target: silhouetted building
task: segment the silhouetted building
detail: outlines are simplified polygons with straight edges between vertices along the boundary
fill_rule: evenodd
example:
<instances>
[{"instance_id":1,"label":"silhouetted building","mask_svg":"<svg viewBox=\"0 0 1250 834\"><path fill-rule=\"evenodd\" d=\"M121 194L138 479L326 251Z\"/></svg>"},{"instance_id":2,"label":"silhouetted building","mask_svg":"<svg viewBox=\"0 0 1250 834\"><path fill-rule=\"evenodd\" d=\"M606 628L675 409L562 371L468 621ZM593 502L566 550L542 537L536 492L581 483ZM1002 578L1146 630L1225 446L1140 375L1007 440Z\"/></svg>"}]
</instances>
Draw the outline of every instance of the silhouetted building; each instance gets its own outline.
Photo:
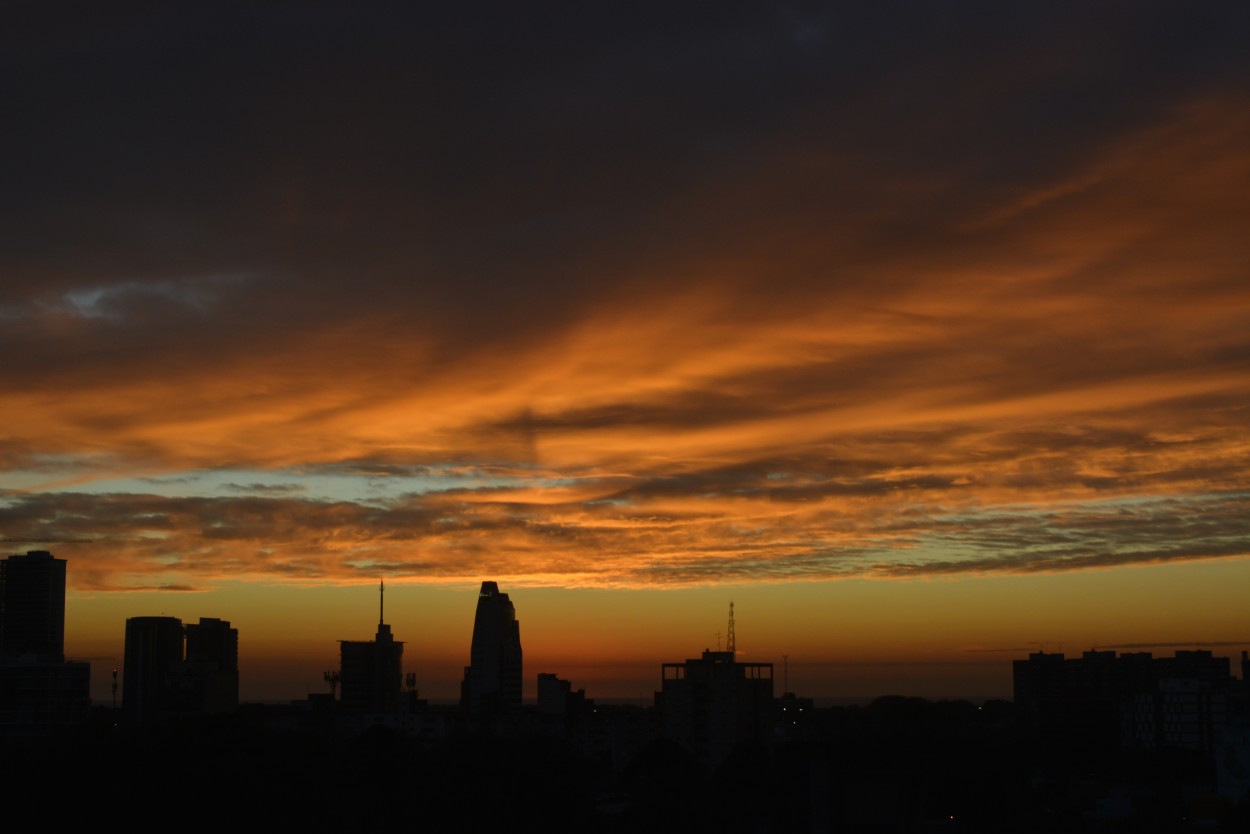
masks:
<instances>
[{"instance_id":1,"label":"silhouetted building","mask_svg":"<svg viewBox=\"0 0 1250 834\"><path fill-rule=\"evenodd\" d=\"M0 736L12 737L31 736L40 737L64 732L84 722L90 714L90 664L86 662L45 661L37 659L17 660L3 657L0 661Z\"/></svg>"},{"instance_id":2,"label":"silhouetted building","mask_svg":"<svg viewBox=\"0 0 1250 834\"><path fill-rule=\"evenodd\" d=\"M522 652L519 629L514 607L507 594L500 592L496 582L484 581L481 586L475 616L471 647L471 664L466 667L461 696L461 704L473 714L520 711L522 697Z\"/></svg>"},{"instance_id":3,"label":"silhouetted building","mask_svg":"<svg viewBox=\"0 0 1250 834\"><path fill-rule=\"evenodd\" d=\"M191 708L206 714L233 712L238 706L239 679L238 660L238 632L229 622L216 618L200 618L198 624L188 624L184 627L185 641L185 665L192 684L191 691L196 701Z\"/></svg>"},{"instance_id":4,"label":"silhouetted building","mask_svg":"<svg viewBox=\"0 0 1250 834\"><path fill-rule=\"evenodd\" d=\"M572 690L571 683L553 673L539 673L537 677L537 690L538 710L541 715L567 717L576 715L593 706L593 701L587 701L584 689Z\"/></svg>"},{"instance_id":5,"label":"silhouetted building","mask_svg":"<svg viewBox=\"0 0 1250 834\"><path fill-rule=\"evenodd\" d=\"M1214 657L1210 651L1177 651L1172 658L1154 658L1149 651L1117 654L1113 651L1086 651L1081 658L1067 658L1062 654L1037 652L1013 663L1014 700L1019 722L1051 743L1072 747L1113 747L1119 745L1144 749L1172 747L1211 753L1221 730L1229 724L1235 689L1228 658Z\"/></svg>"},{"instance_id":6,"label":"silhouetted building","mask_svg":"<svg viewBox=\"0 0 1250 834\"><path fill-rule=\"evenodd\" d=\"M90 663L64 661L64 634L66 562L45 551L31 551L23 555L13 555L0 562L0 736L44 736L68 730L85 719L90 711Z\"/></svg>"},{"instance_id":7,"label":"silhouetted building","mask_svg":"<svg viewBox=\"0 0 1250 834\"><path fill-rule=\"evenodd\" d=\"M132 726L157 726L181 717L232 712L238 707L239 676L238 667L238 631L227 621L216 618L201 618L197 624L184 625L180 619L166 616L129 617L126 622L123 674L123 712Z\"/></svg>"},{"instance_id":8,"label":"silhouetted building","mask_svg":"<svg viewBox=\"0 0 1250 834\"><path fill-rule=\"evenodd\" d=\"M183 624L178 618L163 616L141 616L128 618L126 622L123 671L123 712L132 726L149 726L165 722L179 707L177 694L183 655Z\"/></svg>"},{"instance_id":9,"label":"silhouetted building","mask_svg":"<svg viewBox=\"0 0 1250 834\"><path fill-rule=\"evenodd\" d=\"M735 652L705 650L700 659L688 659L682 663L662 663L662 689L656 696L663 736L683 745L703 762L714 765L720 762L737 743L747 740L767 740L771 733L773 713L773 663L743 663L736 661Z\"/></svg>"},{"instance_id":10,"label":"silhouetted building","mask_svg":"<svg viewBox=\"0 0 1250 834\"><path fill-rule=\"evenodd\" d=\"M343 710L360 714L393 715L400 711L401 698L403 642L394 640L390 626L384 623L384 586L380 584L380 613L377 633L373 641L340 641L340 705Z\"/></svg>"},{"instance_id":11,"label":"silhouetted building","mask_svg":"<svg viewBox=\"0 0 1250 834\"><path fill-rule=\"evenodd\" d=\"M66 562L45 551L31 551L23 555L12 555L0 563L0 656L13 658L24 656L60 662L64 660L64 638Z\"/></svg>"}]
</instances>

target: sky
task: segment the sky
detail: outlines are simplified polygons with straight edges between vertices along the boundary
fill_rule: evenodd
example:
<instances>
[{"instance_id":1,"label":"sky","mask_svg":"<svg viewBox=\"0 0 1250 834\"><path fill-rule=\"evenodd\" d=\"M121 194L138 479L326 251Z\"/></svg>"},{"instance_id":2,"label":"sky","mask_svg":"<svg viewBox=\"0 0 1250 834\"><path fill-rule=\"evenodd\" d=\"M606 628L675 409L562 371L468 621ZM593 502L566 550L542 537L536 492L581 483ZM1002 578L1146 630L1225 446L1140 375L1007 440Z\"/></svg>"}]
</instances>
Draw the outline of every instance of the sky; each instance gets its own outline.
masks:
<instances>
[{"instance_id":1,"label":"sky","mask_svg":"<svg viewBox=\"0 0 1250 834\"><path fill-rule=\"evenodd\" d=\"M66 655L93 662L93 698L106 703L128 616L222 617L240 630L241 697L278 700L324 691L342 639L372 639L385 580L385 615L424 696L456 697L481 580L499 581L521 619L527 697L538 672L556 672L593 698L651 697L666 663L726 642L730 601L742 659L775 663L776 688L817 696L1011 694L1010 662L1036 650L1207 648L1237 658L1250 639L1250 179L1250 8L1241 3L385 3L49 4L9 9L0 45L0 529L9 553L46 548L68 562Z\"/></svg>"}]
</instances>

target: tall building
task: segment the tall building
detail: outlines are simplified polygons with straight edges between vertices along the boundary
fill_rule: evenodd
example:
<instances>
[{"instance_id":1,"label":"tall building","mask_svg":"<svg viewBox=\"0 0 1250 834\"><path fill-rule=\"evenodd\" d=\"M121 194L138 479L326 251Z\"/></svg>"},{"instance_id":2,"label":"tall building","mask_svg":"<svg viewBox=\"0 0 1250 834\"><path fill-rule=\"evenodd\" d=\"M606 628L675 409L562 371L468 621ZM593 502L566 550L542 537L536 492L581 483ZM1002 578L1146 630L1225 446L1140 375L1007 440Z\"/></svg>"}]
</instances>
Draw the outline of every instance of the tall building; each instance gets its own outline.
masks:
<instances>
[{"instance_id":1,"label":"tall building","mask_svg":"<svg viewBox=\"0 0 1250 834\"><path fill-rule=\"evenodd\" d=\"M197 702L194 706L207 715L234 711L238 706L239 673L238 668L238 631L226 620L201 617L198 624L185 624L185 664Z\"/></svg>"},{"instance_id":2,"label":"tall building","mask_svg":"<svg viewBox=\"0 0 1250 834\"><path fill-rule=\"evenodd\" d=\"M403 642L394 640L390 626L384 623L384 584L380 584L380 607L378 628L374 641L340 641L340 675L341 707L348 712L379 715L392 715L399 712L401 702Z\"/></svg>"},{"instance_id":3,"label":"tall building","mask_svg":"<svg viewBox=\"0 0 1250 834\"><path fill-rule=\"evenodd\" d=\"M12 555L0 562L0 737L45 736L68 730L85 720L90 710L90 664L85 662L66 662L64 658L64 637L66 562L45 551L31 551L23 555Z\"/></svg>"},{"instance_id":4,"label":"tall building","mask_svg":"<svg viewBox=\"0 0 1250 834\"><path fill-rule=\"evenodd\" d=\"M518 712L521 708L522 692L522 651L519 626L513 605L506 593L501 593L495 581L484 581L479 592L472 637L470 664L465 670L461 699L462 706L474 714Z\"/></svg>"},{"instance_id":5,"label":"tall building","mask_svg":"<svg viewBox=\"0 0 1250 834\"><path fill-rule=\"evenodd\" d=\"M25 656L47 660L63 661L66 571L66 562L45 551L30 551L23 555L12 555L0 563L0 656L11 658Z\"/></svg>"},{"instance_id":6,"label":"tall building","mask_svg":"<svg viewBox=\"0 0 1250 834\"><path fill-rule=\"evenodd\" d=\"M123 712L132 726L148 726L161 724L179 709L177 694L183 656L183 624L178 618L163 616L140 616L126 619L123 670Z\"/></svg>"},{"instance_id":7,"label":"tall building","mask_svg":"<svg viewBox=\"0 0 1250 834\"><path fill-rule=\"evenodd\" d=\"M126 622L123 674L123 712L133 726L159 726L174 718L230 712L238 707L238 631L227 621L216 618L201 618L197 624L184 625L180 619L166 616L129 617Z\"/></svg>"}]
</instances>

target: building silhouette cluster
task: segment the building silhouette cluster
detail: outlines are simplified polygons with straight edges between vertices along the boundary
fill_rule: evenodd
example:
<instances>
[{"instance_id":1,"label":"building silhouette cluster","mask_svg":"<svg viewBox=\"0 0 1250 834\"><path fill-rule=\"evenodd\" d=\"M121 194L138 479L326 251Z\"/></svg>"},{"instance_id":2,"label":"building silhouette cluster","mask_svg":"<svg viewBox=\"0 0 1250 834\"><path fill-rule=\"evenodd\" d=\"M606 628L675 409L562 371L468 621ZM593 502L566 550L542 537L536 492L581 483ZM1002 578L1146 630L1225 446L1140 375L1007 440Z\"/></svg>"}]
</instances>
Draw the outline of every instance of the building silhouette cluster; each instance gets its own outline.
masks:
<instances>
[{"instance_id":1,"label":"building silhouette cluster","mask_svg":"<svg viewBox=\"0 0 1250 834\"><path fill-rule=\"evenodd\" d=\"M403 673L403 644L385 621L385 584L380 582L378 627L373 640L339 640L339 668L325 673L332 690L294 703L307 720L351 734L376 726L442 739L464 726L508 731L532 726L533 715L522 706L524 670L520 626L514 603L495 581L483 581L478 594L469 651L457 711L440 710L417 698L414 675ZM552 671L539 673L537 715L555 731L593 748L610 748L617 757L658 737L674 741L702 762L719 762L740 742L771 737L775 712L772 663L740 663L734 649L732 603L729 646L680 663L662 663L660 687L649 715L603 709ZM0 561L0 589L4 603L0 642L2 647L3 715L6 734L48 734L81 723L90 708L88 663L66 663L63 654L66 563L41 550ZM204 617L192 623L164 616L132 616L125 621L121 716L126 727L167 727L190 718L229 714L239 708L239 634L227 619Z\"/></svg>"},{"instance_id":2,"label":"building silhouette cluster","mask_svg":"<svg viewBox=\"0 0 1250 834\"><path fill-rule=\"evenodd\" d=\"M184 625L180 619L166 616L141 616L126 619L123 673L123 713L133 726L159 726L189 716L211 715L232 712L239 704L238 633L229 622L215 618L200 618L198 623Z\"/></svg>"},{"instance_id":3,"label":"building silhouette cluster","mask_svg":"<svg viewBox=\"0 0 1250 834\"><path fill-rule=\"evenodd\" d=\"M481 582L459 701L435 705L418 698L414 673L404 674L404 644L385 621L385 583L380 583L377 627L373 640L339 640L339 667L324 673L331 690L281 705L248 705L239 702L239 632L228 620L207 617L189 623L170 616L137 616L126 619L121 710L90 705L88 663L64 660L66 563L43 550L0 560L0 740L39 740L96 725L137 738L173 738L208 749L199 779L213 779L225 762L236 769L237 725L213 722L246 720L261 732L327 743L333 764L322 763L324 794L343 794L343 809L351 807L352 762L367 761L371 792L426 760L424 777L448 804L482 802L472 787L490 783L500 794L496 814L532 796L576 804L589 831L702 830L714 823L730 830L931 831L963 818L965 830L1059 830L1078 822L1083 830L1184 830L1141 827L1142 821L1231 820L1231 831L1250 820L1250 657L1243 650L1238 680L1228 659L1199 649L1158 658L1147 652L1088 651L1078 658L1040 651L1013 663L1014 700L973 704L886 696L864 707L816 707L812 699L775 691L774 664L739 660L731 602L727 643L683 661L663 662L651 705L599 704L554 671L538 672L535 704L523 703L524 665L517 606L495 581ZM305 764L291 760L288 773L314 779ZM215 744L218 730L234 727L229 743ZM1021 824L1041 813L1047 825L1033 829ZM695 801L715 783L715 804ZM255 772L251 784L262 785L270 774ZM137 747L133 767L149 754ZM356 824L350 810L338 822ZM410 758L385 760L405 749Z\"/></svg>"},{"instance_id":4,"label":"building silhouette cluster","mask_svg":"<svg viewBox=\"0 0 1250 834\"><path fill-rule=\"evenodd\" d=\"M1151 652L1117 652L1091 649L1078 658L1069 658L1061 653L1037 652L1013 663L1014 700L1019 719L1033 732L1056 743L1078 743L1088 746L1121 746L1148 749L1179 748L1211 754L1227 728L1237 719L1250 665L1246 652L1242 653L1242 681L1232 677L1229 657L1215 657L1209 650L1179 650L1171 657L1154 657Z\"/></svg>"}]
</instances>

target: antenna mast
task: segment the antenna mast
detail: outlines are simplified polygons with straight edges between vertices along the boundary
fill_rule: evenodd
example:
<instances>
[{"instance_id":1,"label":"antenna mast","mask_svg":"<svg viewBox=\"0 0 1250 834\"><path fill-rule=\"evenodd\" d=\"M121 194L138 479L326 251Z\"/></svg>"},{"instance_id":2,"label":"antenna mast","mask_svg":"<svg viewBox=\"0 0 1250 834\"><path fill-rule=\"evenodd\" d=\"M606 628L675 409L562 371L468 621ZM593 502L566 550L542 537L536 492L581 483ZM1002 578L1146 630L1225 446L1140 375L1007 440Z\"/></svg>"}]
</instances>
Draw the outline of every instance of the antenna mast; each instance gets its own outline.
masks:
<instances>
[{"instance_id":1,"label":"antenna mast","mask_svg":"<svg viewBox=\"0 0 1250 834\"><path fill-rule=\"evenodd\" d=\"M729 605L729 612L726 650L732 657L735 653L735 640L734 617L734 603L731 601Z\"/></svg>"},{"instance_id":2,"label":"antenna mast","mask_svg":"<svg viewBox=\"0 0 1250 834\"><path fill-rule=\"evenodd\" d=\"M379 602L380 606L379 611L379 625L384 624L384 580L380 580L379 593Z\"/></svg>"}]
</instances>

